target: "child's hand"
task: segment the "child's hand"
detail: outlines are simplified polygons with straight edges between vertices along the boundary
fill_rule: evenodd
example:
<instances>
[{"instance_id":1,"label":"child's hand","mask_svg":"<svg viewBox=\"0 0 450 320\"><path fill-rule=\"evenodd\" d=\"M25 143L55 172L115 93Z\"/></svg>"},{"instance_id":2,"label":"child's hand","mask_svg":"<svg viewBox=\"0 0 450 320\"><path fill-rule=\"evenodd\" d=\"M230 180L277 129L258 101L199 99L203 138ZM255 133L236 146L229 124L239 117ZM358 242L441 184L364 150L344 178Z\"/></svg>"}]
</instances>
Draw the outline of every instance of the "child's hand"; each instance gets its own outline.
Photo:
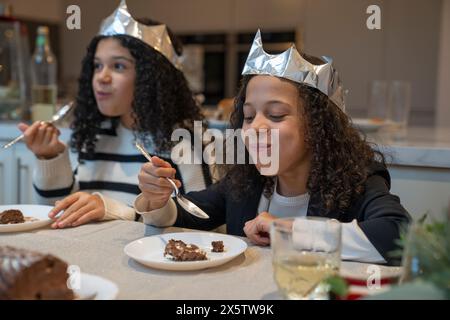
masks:
<instances>
[{"instance_id":1,"label":"child's hand","mask_svg":"<svg viewBox=\"0 0 450 320\"><path fill-rule=\"evenodd\" d=\"M37 158L42 159L49 159L54 158L65 150L65 145L57 138L60 134L59 130L54 126L48 122L36 121L30 126L24 123L20 123L18 126L19 130L23 132L24 136L24 141L29 149L35 154Z\"/></svg>"},{"instance_id":2,"label":"child's hand","mask_svg":"<svg viewBox=\"0 0 450 320\"><path fill-rule=\"evenodd\" d=\"M246 221L244 228L244 232L249 239L254 243L258 245L270 245L270 226L272 221L276 219L276 217L267 212L261 212L257 217L252 220Z\"/></svg>"},{"instance_id":3,"label":"child's hand","mask_svg":"<svg viewBox=\"0 0 450 320\"><path fill-rule=\"evenodd\" d=\"M105 209L104 204L100 196L91 194L84 192L77 192L59 201L57 201L54 208L50 212L48 216L53 220L59 212L64 211L62 215L56 219L51 228L58 228L73 227L81 225L91 221L99 220L105 216Z\"/></svg>"},{"instance_id":4,"label":"child's hand","mask_svg":"<svg viewBox=\"0 0 450 320\"><path fill-rule=\"evenodd\" d=\"M152 159L152 163L148 162L142 165L141 170L138 176L139 183L139 187L148 202L148 210L150 211L164 207L169 200L174 190L171 184L167 180L166 178L170 178L174 181L178 188L181 187L181 181L174 179L176 171L169 163L153 155Z\"/></svg>"}]
</instances>

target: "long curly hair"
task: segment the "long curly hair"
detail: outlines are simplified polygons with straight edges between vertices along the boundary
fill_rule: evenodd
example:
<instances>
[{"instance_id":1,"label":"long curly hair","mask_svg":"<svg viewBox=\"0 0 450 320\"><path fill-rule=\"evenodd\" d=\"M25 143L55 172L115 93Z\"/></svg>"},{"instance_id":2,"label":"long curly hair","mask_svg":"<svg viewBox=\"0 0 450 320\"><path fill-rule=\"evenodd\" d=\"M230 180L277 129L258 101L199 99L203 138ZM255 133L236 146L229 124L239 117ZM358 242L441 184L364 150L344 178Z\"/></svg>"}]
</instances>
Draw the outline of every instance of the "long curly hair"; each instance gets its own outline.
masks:
<instances>
[{"instance_id":1,"label":"long curly hair","mask_svg":"<svg viewBox=\"0 0 450 320\"><path fill-rule=\"evenodd\" d=\"M203 116L189 89L187 81L182 72L174 67L163 55L145 43L136 38L126 35L115 35L110 37L118 40L123 47L128 49L135 60L136 77L132 109L134 121L133 129L135 136L145 143L153 144L156 152L169 152L172 146L171 137L172 131L177 128L183 128L193 132L193 120L203 120ZM119 123L119 117L107 117L100 113L97 105L92 86L92 79L94 72L94 57L98 43L107 36L95 36L87 47L87 53L83 60L81 74L79 78L79 86L74 113L74 120L71 125L73 132L71 138L71 148L79 154L83 152L89 156L94 153L97 136L102 130L102 125L106 122L110 122L111 129L115 129ZM169 34L177 54L181 55L182 51L181 43L173 35L169 29ZM149 25L159 24L147 19L139 19L140 22Z\"/></svg>"},{"instance_id":2,"label":"long curly hair","mask_svg":"<svg viewBox=\"0 0 450 320\"><path fill-rule=\"evenodd\" d=\"M348 209L356 198L364 192L364 187L368 174L368 168L375 160L384 164L384 156L372 148L352 125L349 117L324 94L317 89L283 79L297 86L300 98L304 105L302 117L306 123L305 128L305 140L312 152L312 161L306 188L310 194L320 197L322 215L327 215L329 211L336 210L341 213ZM256 190L256 185L264 185L263 192L269 198L274 190L274 178L261 175L254 164L228 166L227 178L227 184L231 184L232 195L237 199L241 196L250 194ZM240 89L235 100L235 109L231 116L231 128L236 129L242 128L244 119L243 106L245 102L247 85L253 76L244 76ZM248 151L246 156L248 160Z\"/></svg>"}]
</instances>

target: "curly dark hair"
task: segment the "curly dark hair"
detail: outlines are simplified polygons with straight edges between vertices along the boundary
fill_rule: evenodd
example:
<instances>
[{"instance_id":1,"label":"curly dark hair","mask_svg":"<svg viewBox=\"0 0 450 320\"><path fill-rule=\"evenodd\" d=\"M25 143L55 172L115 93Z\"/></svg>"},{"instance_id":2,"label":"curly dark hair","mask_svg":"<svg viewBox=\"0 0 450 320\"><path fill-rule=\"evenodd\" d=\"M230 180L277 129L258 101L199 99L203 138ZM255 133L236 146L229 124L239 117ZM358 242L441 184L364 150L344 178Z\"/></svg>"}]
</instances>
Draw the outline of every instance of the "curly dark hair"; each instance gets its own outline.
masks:
<instances>
[{"instance_id":1,"label":"curly dark hair","mask_svg":"<svg viewBox=\"0 0 450 320\"><path fill-rule=\"evenodd\" d=\"M349 117L324 94L317 89L283 79L297 86L300 98L304 105L302 117L306 121L305 140L312 152L312 162L307 184L307 189L309 193L320 197L322 215L326 216L329 211L336 210L341 214L345 212L356 198L364 192L364 185L368 175L368 169L375 160L384 164L384 156L372 148L352 125ZM269 197L273 193L274 183L274 178L261 175L254 164L246 164L244 165L234 165L228 168L227 179L235 198L254 192L256 185L264 185L264 194ZM240 89L235 100L235 109L231 117L231 126L235 129L242 128L244 119L243 106L245 102L247 85L253 76L244 76Z\"/></svg>"},{"instance_id":2,"label":"curly dark hair","mask_svg":"<svg viewBox=\"0 0 450 320\"><path fill-rule=\"evenodd\" d=\"M134 98L132 104L134 123L133 130L135 135L145 143L153 143L157 152L169 152L172 146L171 137L172 131L176 128L184 128L193 133L193 120L203 120L203 116L190 91L187 81L182 72L174 67L166 57L145 43L136 38L126 35L115 35L110 37L118 40L123 47L127 48L135 60L136 77L135 81ZM71 125L73 132L71 138L71 148L79 154L83 152L89 156L94 153L97 136L101 131L102 125L105 121L110 121L112 130L116 128L119 123L119 117L109 117L102 115L98 109L91 82L94 72L94 57L98 43L107 36L95 36L87 48L87 53L83 60L81 74L79 78L79 86L74 113L74 120ZM169 28L169 34L177 54L182 54L181 42L175 38ZM140 22L149 25L160 24L148 19L139 19Z\"/></svg>"}]
</instances>

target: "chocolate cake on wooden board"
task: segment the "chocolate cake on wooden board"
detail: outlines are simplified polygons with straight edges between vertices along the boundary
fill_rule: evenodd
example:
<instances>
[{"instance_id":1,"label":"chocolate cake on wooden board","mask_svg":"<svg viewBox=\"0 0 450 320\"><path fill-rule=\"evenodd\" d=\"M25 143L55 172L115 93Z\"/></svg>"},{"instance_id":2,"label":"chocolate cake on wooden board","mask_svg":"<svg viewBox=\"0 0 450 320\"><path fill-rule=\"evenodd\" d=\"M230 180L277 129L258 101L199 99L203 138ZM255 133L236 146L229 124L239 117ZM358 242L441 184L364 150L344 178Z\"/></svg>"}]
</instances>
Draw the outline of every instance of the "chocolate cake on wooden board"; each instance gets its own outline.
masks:
<instances>
[{"instance_id":1,"label":"chocolate cake on wooden board","mask_svg":"<svg viewBox=\"0 0 450 320\"><path fill-rule=\"evenodd\" d=\"M0 212L0 224L11 224L24 223L25 221L23 214L20 210L16 210L12 209L13 210L6 210L2 212Z\"/></svg>"},{"instance_id":2,"label":"chocolate cake on wooden board","mask_svg":"<svg viewBox=\"0 0 450 320\"><path fill-rule=\"evenodd\" d=\"M52 255L38 253L33 251L6 246L0 246L0 300L69 300L74 299L74 292L67 287L68 274L67 269L68 265L60 259Z\"/></svg>"}]
</instances>

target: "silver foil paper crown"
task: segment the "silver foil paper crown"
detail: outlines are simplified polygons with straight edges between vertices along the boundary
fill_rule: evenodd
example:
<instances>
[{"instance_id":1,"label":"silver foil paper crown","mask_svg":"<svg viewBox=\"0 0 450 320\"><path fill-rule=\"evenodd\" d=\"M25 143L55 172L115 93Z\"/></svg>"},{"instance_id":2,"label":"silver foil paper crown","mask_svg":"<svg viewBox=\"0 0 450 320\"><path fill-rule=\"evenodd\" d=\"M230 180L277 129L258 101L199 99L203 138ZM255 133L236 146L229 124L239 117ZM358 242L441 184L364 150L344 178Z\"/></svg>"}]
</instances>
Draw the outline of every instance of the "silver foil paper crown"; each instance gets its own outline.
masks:
<instances>
[{"instance_id":1,"label":"silver foil paper crown","mask_svg":"<svg viewBox=\"0 0 450 320\"><path fill-rule=\"evenodd\" d=\"M177 55L170 38L166 25L163 24L154 26L148 26L140 23L133 18L128 10L125 0L121 0L118 8L108 17L103 21L100 28L99 35L111 36L114 35L128 35L141 40L166 57L177 69L182 70L182 57Z\"/></svg>"},{"instance_id":2,"label":"silver foil paper crown","mask_svg":"<svg viewBox=\"0 0 450 320\"><path fill-rule=\"evenodd\" d=\"M288 49L282 53L277 55L268 54L264 51L262 41L260 29L258 29L241 75L270 75L287 79L316 88L326 95L340 108L345 112L345 93L337 71L333 67L331 58L323 56L325 63L320 65L314 65L303 58L297 50L294 44Z\"/></svg>"}]
</instances>

